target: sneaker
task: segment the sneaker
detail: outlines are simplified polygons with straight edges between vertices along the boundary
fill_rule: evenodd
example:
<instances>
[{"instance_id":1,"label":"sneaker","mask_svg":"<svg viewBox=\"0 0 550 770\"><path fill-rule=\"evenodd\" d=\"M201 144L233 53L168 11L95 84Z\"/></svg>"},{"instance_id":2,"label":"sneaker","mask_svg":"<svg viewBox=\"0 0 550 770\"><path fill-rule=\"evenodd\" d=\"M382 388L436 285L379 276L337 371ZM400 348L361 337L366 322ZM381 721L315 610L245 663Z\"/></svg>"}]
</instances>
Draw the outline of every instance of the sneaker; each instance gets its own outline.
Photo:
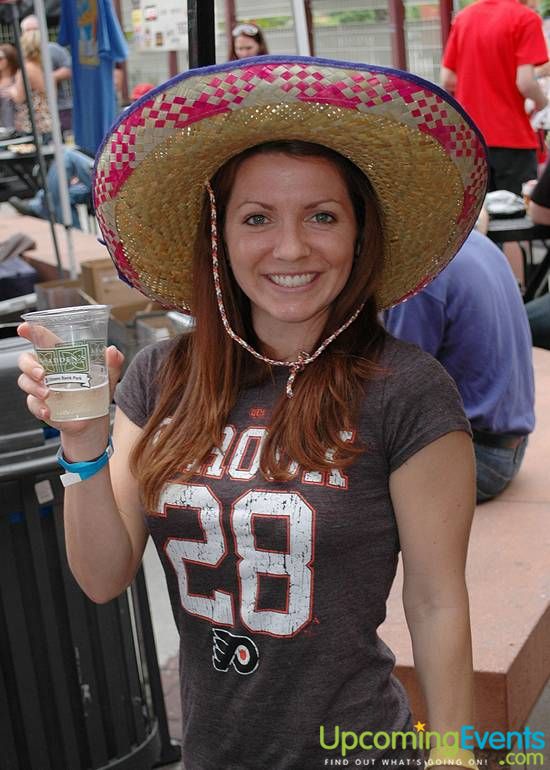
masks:
<instances>
[{"instance_id":1,"label":"sneaker","mask_svg":"<svg viewBox=\"0 0 550 770\"><path fill-rule=\"evenodd\" d=\"M37 211L36 211L32 205L22 200L17 197L13 196L8 199L9 204L19 213L23 215L41 218Z\"/></svg>"}]
</instances>

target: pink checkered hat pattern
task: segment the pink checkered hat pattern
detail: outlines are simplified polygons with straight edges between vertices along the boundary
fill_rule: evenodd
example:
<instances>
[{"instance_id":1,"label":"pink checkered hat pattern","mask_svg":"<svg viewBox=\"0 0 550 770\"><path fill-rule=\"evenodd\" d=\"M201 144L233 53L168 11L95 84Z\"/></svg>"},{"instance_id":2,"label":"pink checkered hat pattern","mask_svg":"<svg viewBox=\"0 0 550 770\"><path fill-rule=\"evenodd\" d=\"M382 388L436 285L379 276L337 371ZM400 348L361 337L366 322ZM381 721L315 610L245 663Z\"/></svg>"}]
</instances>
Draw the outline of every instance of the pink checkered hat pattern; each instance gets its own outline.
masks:
<instances>
[{"instance_id":1,"label":"pink checkered hat pattern","mask_svg":"<svg viewBox=\"0 0 550 770\"><path fill-rule=\"evenodd\" d=\"M120 117L101 147L96 162L94 192L96 212L105 242L122 278L166 307L192 311L192 259L201 211L207 200L206 183L228 158L265 141L300 140L328 146L353 161L368 176L379 199L384 218L385 244L383 281L378 297L379 308L388 307L423 287L450 261L475 223L485 195L487 180L486 150L479 131L457 103L437 86L409 73L375 66L303 57L276 57L243 60L187 72L145 94Z\"/></svg>"}]
</instances>

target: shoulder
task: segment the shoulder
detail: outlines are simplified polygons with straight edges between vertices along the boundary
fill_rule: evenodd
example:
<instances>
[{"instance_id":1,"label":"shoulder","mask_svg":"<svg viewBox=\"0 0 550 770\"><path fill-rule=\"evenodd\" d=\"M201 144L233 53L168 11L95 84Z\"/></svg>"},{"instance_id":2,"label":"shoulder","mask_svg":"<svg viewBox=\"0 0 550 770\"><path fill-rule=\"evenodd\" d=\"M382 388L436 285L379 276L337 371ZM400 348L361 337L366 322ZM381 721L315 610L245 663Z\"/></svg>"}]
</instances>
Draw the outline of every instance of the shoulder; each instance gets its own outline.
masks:
<instances>
[{"instance_id":1,"label":"shoulder","mask_svg":"<svg viewBox=\"0 0 550 770\"><path fill-rule=\"evenodd\" d=\"M166 361L171 353L176 347L180 339L180 337L159 341L146 346L137 353L132 360L129 366L138 371L153 374L158 372Z\"/></svg>"},{"instance_id":2,"label":"shoulder","mask_svg":"<svg viewBox=\"0 0 550 770\"><path fill-rule=\"evenodd\" d=\"M389 471L393 472L416 452L442 436L453 431L470 431L469 423L465 415L461 398L454 382L441 364L432 356L414 345L390 338L379 364L385 367L382 398L379 403L379 423L373 430L378 433ZM373 420L373 409L375 405L371 403L368 409L363 409L363 427Z\"/></svg>"},{"instance_id":3,"label":"shoulder","mask_svg":"<svg viewBox=\"0 0 550 770\"><path fill-rule=\"evenodd\" d=\"M69 54L66 49L57 43L52 41L48 43L48 49L51 56L60 56L64 57Z\"/></svg>"},{"instance_id":4,"label":"shoulder","mask_svg":"<svg viewBox=\"0 0 550 770\"><path fill-rule=\"evenodd\" d=\"M152 413L158 400L161 383L161 376L168 358L173 351L177 350L183 338L179 337L172 340L165 340L151 344L139 351L129 364L127 369L115 392L115 402L130 419L139 427L143 427Z\"/></svg>"},{"instance_id":5,"label":"shoulder","mask_svg":"<svg viewBox=\"0 0 550 770\"><path fill-rule=\"evenodd\" d=\"M433 357L423 351L416 345L398 339L388 334L386 340L384 348L379 361L380 365L387 375L393 376L411 370L419 371L427 367L431 367L432 363L437 363Z\"/></svg>"},{"instance_id":6,"label":"shoulder","mask_svg":"<svg viewBox=\"0 0 550 770\"><path fill-rule=\"evenodd\" d=\"M518 2L519 3L513 3L513 16L510 18L523 27L536 29L542 31L543 27L542 19L536 11L529 7Z\"/></svg>"},{"instance_id":7,"label":"shoulder","mask_svg":"<svg viewBox=\"0 0 550 770\"><path fill-rule=\"evenodd\" d=\"M396 403L411 405L424 394L432 394L437 399L440 392L450 390L454 394L456 390L455 383L442 365L431 354L426 352L414 344L389 336L379 363L382 369L383 401L383 408L390 408Z\"/></svg>"}]
</instances>

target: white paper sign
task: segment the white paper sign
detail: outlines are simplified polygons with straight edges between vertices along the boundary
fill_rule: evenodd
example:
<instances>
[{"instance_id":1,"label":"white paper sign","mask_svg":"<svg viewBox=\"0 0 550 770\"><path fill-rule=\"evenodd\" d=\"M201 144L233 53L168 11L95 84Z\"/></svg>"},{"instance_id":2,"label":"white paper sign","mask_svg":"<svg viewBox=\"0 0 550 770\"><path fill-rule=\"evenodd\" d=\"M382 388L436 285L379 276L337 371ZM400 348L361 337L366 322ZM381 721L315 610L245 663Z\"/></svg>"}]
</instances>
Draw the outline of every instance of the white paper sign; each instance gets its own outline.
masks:
<instances>
[{"instance_id":1,"label":"white paper sign","mask_svg":"<svg viewBox=\"0 0 550 770\"><path fill-rule=\"evenodd\" d=\"M187 50L188 45L187 34L187 18L186 3L181 0L134 0L134 8L131 15L135 43L138 51L162 51Z\"/></svg>"}]
</instances>

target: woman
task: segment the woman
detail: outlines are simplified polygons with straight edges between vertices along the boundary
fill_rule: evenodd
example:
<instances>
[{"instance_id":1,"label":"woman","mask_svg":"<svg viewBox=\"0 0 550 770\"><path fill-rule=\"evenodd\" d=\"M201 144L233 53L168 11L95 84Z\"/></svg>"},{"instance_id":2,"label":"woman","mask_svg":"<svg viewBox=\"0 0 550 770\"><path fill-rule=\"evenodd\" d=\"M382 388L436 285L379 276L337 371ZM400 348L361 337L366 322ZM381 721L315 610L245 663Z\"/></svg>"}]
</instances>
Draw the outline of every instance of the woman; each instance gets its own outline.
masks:
<instances>
[{"instance_id":1,"label":"woman","mask_svg":"<svg viewBox=\"0 0 550 770\"><path fill-rule=\"evenodd\" d=\"M393 733L412 729L405 690L391 674L395 658L377 635L401 547L404 565L404 601L419 674L428 704L430 729L444 733L472 723L472 663L464 564L475 492L470 430L454 386L434 359L388 336L378 323L378 311L400 300L438 274L476 221L488 176L481 138L459 107L436 87L409 74L362 65L303 58L271 57L191 71L148 93L120 119L97 157L95 207L109 251L125 280L167 306L194 312L197 327L191 335L151 346L135 357L118 389L110 470L99 470L107 455L108 419L61 424L63 467L87 478L66 489L65 520L69 564L81 586L94 601L107 602L132 582L150 532L163 562L181 642L184 764L194 770L235 767L319 768L343 752L340 731ZM348 764L388 759L421 762L410 736L404 744L365 740L348 751ZM20 384L36 417L48 420L48 392L34 356L22 355ZM113 347L107 352L113 386L121 370L121 355ZM434 196L435 183L444 177L449 196Z\"/></svg>"},{"instance_id":2,"label":"woman","mask_svg":"<svg viewBox=\"0 0 550 770\"><path fill-rule=\"evenodd\" d=\"M0 44L0 124L2 128L13 129L15 124L14 118L15 106L9 92L10 88L14 85L15 77L19 67L18 62L17 52L14 46L10 44Z\"/></svg>"},{"instance_id":3,"label":"woman","mask_svg":"<svg viewBox=\"0 0 550 770\"><path fill-rule=\"evenodd\" d=\"M40 34L36 29L22 33L20 41L24 59L24 65L32 96L32 103L37 130L42 136L44 141L48 141L51 135L51 116L46 95L44 75L41 59ZM32 134L32 129L24 86L22 73L20 69L16 75L14 83L9 92L16 105L15 124L17 131L23 134Z\"/></svg>"},{"instance_id":4,"label":"woman","mask_svg":"<svg viewBox=\"0 0 550 770\"><path fill-rule=\"evenodd\" d=\"M268 54L268 50L263 33L258 25L247 23L244 23L236 25L232 31L231 44L228 58L231 61L248 57L264 55Z\"/></svg>"}]
</instances>

